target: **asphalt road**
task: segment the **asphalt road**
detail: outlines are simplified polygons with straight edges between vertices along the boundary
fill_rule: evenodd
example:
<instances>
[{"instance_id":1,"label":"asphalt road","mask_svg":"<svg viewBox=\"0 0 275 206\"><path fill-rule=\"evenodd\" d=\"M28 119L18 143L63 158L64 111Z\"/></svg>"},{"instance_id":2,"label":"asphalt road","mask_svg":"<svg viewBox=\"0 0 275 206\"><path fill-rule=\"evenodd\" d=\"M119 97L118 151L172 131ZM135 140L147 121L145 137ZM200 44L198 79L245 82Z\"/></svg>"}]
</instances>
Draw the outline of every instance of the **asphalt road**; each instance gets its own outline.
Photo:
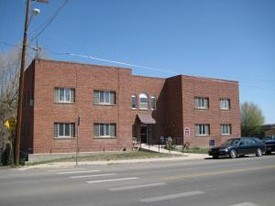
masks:
<instances>
[{"instance_id":1,"label":"asphalt road","mask_svg":"<svg viewBox=\"0 0 275 206\"><path fill-rule=\"evenodd\" d=\"M11 169L0 169L0 206L100 206L140 206L140 205L161 206L275 206L275 155L270 156L256 157L249 157L234 159L207 159L203 160L163 162L108 165L79 167L66 169L31 169L27 170Z\"/></svg>"}]
</instances>

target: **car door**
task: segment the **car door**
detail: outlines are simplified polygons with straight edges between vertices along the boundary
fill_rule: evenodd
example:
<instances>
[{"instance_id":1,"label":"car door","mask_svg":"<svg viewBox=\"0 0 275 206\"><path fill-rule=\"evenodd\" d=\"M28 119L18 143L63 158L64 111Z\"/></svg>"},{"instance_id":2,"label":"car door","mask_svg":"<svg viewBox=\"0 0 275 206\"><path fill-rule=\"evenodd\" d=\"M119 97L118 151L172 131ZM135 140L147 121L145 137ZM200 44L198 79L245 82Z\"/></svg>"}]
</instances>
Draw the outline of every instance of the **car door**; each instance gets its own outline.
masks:
<instances>
[{"instance_id":1,"label":"car door","mask_svg":"<svg viewBox=\"0 0 275 206\"><path fill-rule=\"evenodd\" d=\"M256 144L256 142L252 139L248 139L246 140L247 144L247 154L255 154L257 149Z\"/></svg>"},{"instance_id":2,"label":"car door","mask_svg":"<svg viewBox=\"0 0 275 206\"><path fill-rule=\"evenodd\" d=\"M238 155L244 155L249 154L250 151L249 144L246 139L241 139L243 140L240 140L238 148Z\"/></svg>"}]
</instances>

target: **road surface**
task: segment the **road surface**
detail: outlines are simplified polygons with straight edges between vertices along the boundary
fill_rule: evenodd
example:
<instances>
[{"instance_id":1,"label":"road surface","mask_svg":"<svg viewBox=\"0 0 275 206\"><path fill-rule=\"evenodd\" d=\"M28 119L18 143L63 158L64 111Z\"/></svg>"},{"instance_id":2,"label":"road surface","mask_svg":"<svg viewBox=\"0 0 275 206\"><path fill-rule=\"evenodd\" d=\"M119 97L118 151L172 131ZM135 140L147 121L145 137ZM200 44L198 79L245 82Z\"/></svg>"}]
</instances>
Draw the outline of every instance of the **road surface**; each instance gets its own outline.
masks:
<instances>
[{"instance_id":1,"label":"road surface","mask_svg":"<svg viewBox=\"0 0 275 206\"><path fill-rule=\"evenodd\" d=\"M247 157L235 159L212 159L181 161L125 164L84 166L75 168L61 169L30 169L26 170L14 169L0 169L0 206L7 206L99 206L139 206L143 205L158 206L266 206L275 206L275 155L260 157Z\"/></svg>"}]
</instances>

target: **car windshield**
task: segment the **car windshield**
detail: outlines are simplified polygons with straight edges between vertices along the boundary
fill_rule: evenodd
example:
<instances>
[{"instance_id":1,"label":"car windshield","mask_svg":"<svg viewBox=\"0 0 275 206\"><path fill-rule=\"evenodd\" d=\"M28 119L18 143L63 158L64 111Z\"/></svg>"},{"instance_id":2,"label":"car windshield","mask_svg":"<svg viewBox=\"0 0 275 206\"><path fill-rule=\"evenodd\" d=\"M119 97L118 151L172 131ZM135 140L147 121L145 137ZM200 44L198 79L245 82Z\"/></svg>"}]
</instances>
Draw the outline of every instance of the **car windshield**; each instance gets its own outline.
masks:
<instances>
[{"instance_id":1,"label":"car windshield","mask_svg":"<svg viewBox=\"0 0 275 206\"><path fill-rule=\"evenodd\" d=\"M230 139L228 140L221 145L222 146L234 146L238 145L239 141L239 139Z\"/></svg>"}]
</instances>

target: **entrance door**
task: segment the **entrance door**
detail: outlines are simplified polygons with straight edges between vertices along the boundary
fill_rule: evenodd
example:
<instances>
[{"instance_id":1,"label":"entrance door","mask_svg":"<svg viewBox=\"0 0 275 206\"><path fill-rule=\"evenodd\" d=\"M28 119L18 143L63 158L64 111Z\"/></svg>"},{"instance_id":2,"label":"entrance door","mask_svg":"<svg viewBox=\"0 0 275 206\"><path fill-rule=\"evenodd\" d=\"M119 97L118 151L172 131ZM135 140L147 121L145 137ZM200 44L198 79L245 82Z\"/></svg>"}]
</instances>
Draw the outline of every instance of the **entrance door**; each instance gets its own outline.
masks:
<instances>
[{"instance_id":1,"label":"entrance door","mask_svg":"<svg viewBox=\"0 0 275 206\"><path fill-rule=\"evenodd\" d=\"M148 131L147 126L146 125L142 125L141 127L140 125L140 133L141 143L147 143Z\"/></svg>"}]
</instances>

